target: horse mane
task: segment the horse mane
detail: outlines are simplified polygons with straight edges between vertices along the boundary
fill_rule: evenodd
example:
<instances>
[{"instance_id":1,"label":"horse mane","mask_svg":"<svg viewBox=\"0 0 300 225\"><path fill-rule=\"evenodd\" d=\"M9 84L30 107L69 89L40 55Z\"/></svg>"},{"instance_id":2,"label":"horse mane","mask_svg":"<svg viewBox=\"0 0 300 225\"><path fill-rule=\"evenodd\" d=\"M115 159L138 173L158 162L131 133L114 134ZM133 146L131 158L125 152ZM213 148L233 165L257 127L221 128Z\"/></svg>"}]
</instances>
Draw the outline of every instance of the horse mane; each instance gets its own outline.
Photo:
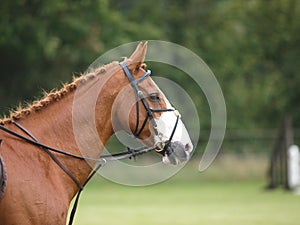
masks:
<instances>
[{"instance_id":1,"label":"horse mane","mask_svg":"<svg viewBox=\"0 0 300 225\"><path fill-rule=\"evenodd\" d=\"M32 113L40 111L53 103L61 100L65 96L77 89L79 83L83 84L91 80L95 79L98 75L106 73L108 69L118 64L118 62L114 61L109 64L92 69L86 73L78 77L73 77L73 81L71 83L63 85L63 87L59 90L54 90L49 93L44 91L44 95L41 100L37 100L30 104L25 107L20 106L15 109L17 110L11 110L9 117L5 117L2 119L0 119L0 125L3 125L7 123L12 123L12 121L17 120L24 118ZM145 56L147 49L147 42L144 43L140 42L135 50L129 58L124 57L124 59L127 64L132 64L144 68L147 66L144 62Z\"/></svg>"},{"instance_id":2,"label":"horse mane","mask_svg":"<svg viewBox=\"0 0 300 225\"><path fill-rule=\"evenodd\" d=\"M84 84L89 81L95 79L98 75L105 74L110 67L114 66L118 63L114 61L109 64L91 70L87 72L82 74L78 77L73 76L73 81L67 84L63 84L63 87L59 90L55 89L48 93L49 92L44 91L43 96L40 100L36 100L24 107L20 105L15 109L10 111L9 117L5 116L0 120L0 124L3 125L7 123L11 123L14 121L21 119L31 114L31 113L38 112L55 102L59 101L69 94L76 90L79 84Z\"/></svg>"}]
</instances>

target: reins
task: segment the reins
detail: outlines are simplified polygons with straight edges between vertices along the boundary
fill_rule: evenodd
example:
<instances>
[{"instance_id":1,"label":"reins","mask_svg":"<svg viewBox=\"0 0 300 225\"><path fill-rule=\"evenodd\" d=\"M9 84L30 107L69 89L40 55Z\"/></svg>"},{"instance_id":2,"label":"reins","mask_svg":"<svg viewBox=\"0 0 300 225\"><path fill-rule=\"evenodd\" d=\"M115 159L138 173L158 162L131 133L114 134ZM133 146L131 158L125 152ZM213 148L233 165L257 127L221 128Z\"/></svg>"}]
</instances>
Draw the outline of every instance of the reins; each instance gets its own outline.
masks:
<instances>
[{"instance_id":1,"label":"reins","mask_svg":"<svg viewBox=\"0 0 300 225\"><path fill-rule=\"evenodd\" d=\"M70 216L69 221L69 225L72 225L77 208L80 196L84 188L100 168L105 164L110 161L115 161L124 159L129 158L135 158L136 156L144 154L152 151L156 149L156 146L150 147L151 148L141 147L136 149L132 149L128 147L127 150L119 153L108 155L102 155L99 159L89 158L83 157L59 150L43 144L39 142L37 138L36 138L25 128L17 122L13 121L14 126L15 125L22 131L32 139L30 139L14 131L9 129L2 125L0 125L0 129L5 132L20 139L45 151L51 158L63 171L63 172L67 174L79 188ZM92 161L96 162L96 166L92 170L92 171L82 186L77 178L63 165L53 153L53 152L75 158L76 159L83 160Z\"/></svg>"},{"instance_id":2,"label":"reins","mask_svg":"<svg viewBox=\"0 0 300 225\"><path fill-rule=\"evenodd\" d=\"M163 143L159 143L160 146L155 145L151 147L142 147L134 149L127 147L127 151L122 152L109 155L104 155L97 159L93 158L84 157L67 152L42 144L33 134L20 124L15 121L12 121L13 124L24 133L27 137L12 130L7 128L3 125L0 125L0 130L1 130L25 142L35 146L46 152L51 158L73 181L77 185L79 189L76 196L75 201L72 208L68 224L72 225L74 219L78 204L81 193L84 188L100 168L108 162L111 161L115 161L130 158L128 159L134 158L139 155L145 154L154 150L163 155L170 154L169 149L169 144L170 144L174 134L177 127L180 116L178 112L177 117L171 136L170 134L169 140ZM124 61L119 64L128 78L134 90L136 101L136 127L133 134L136 139L140 135L144 128L149 118L151 120L155 134L158 135L159 133L155 119L153 113L162 112L168 112L172 111L177 112L174 108L166 109L154 109L150 108L148 104L142 91L139 89L138 84L150 75L152 71L147 70L145 74L139 78L135 80L132 74ZM81 184L77 178L65 167L53 153L55 153L63 155L77 159L95 162L95 166L83 184ZM143 123L139 130L139 100L141 101L147 113Z\"/></svg>"}]
</instances>

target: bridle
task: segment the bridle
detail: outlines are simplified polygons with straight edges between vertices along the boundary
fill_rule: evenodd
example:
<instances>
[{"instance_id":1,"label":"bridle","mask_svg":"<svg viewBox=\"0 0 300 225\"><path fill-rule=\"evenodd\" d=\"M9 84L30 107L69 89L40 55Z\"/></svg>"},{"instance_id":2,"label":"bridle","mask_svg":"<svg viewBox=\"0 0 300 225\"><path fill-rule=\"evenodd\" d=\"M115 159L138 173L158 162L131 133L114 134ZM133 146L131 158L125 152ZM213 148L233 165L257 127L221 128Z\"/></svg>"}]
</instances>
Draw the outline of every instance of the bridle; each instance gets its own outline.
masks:
<instances>
[{"instance_id":1,"label":"bridle","mask_svg":"<svg viewBox=\"0 0 300 225\"><path fill-rule=\"evenodd\" d=\"M137 139L144 129L149 118L151 122L152 123L155 134L156 135L161 139L162 135L160 131L158 130L156 121L155 120L154 113L163 112L174 112L177 118L171 135L168 141L166 142L165 143L162 139L160 143L156 143L156 151L164 156L167 152L168 146L171 141L176 130L177 126L180 116L179 112L173 108L160 108L152 109L147 102L144 94L140 89L138 85L149 76L151 75L151 71L147 70L140 78L136 79L135 80L125 61L123 61L119 63L128 79L129 79L130 83L133 88L135 96L136 119L136 124L135 129L133 133L133 136ZM146 116L142 124L140 129L139 130L140 113L139 100L140 100L146 111Z\"/></svg>"},{"instance_id":2,"label":"bridle","mask_svg":"<svg viewBox=\"0 0 300 225\"><path fill-rule=\"evenodd\" d=\"M11 121L15 126L21 130L24 134L20 134L12 130L7 128L3 125L0 125L0 130L1 130L26 142L39 148L48 154L52 159L73 181L79 188L70 216L68 225L72 225L77 208L79 199L82 191L87 184L100 168L108 162L120 160L128 158L130 159L135 157L155 150L164 156L171 154L169 146L176 130L180 116L177 110L173 108L166 109L162 108L154 109L150 108L145 96L139 88L138 84L148 77L152 72L148 70L139 78L135 80L133 76L125 62L125 61L119 63L130 82L130 83L134 90L136 101L136 126L133 135L137 139L144 129L147 122L150 118L155 134L159 137L161 135L156 123L153 113L162 112L168 112L173 111L177 117L173 130L168 141L160 142L151 147L143 147L132 149L134 148L127 147L127 151L122 152L109 155L103 155L97 159L84 157L60 150L43 144L28 130L16 121ZM54 153L56 153L82 160L95 162L95 166L92 171L83 184L81 184L77 178L61 163ZM139 116L140 118L139 100L141 101L147 113L140 129L139 128Z\"/></svg>"}]
</instances>

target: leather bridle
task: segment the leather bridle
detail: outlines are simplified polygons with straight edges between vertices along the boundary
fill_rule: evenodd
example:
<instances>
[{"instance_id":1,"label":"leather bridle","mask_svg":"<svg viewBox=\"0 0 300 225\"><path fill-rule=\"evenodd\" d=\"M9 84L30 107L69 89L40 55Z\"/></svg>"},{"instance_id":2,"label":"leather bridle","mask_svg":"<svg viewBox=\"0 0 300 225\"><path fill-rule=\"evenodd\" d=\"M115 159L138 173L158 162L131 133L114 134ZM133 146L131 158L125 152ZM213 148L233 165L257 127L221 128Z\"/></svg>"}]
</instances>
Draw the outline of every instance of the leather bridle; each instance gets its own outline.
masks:
<instances>
[{"instance_id":1,"label":"leather bridle","mask_svg":"<svg viewBox=\"0 0 300 225\"><path fill-rule=\"evenodd\" d=\"M79 188L70 216L68 225L72 225L77 208L79 199L82 191L87 184L100 168L108 162L120 160L128 158L130 159L135 157L155 150L164 156L171 154L169 146L176 130L180 116L178 112L173 108L166 109L162 108L154 109L150 108L145 96L139 88L138 84L148 77L152 72L148 70L139 78L135 80L133 76L125 62L123 60L120 65L134 90L136 101L136 126L133 135L137 139L144 129L147 122L150 118L155 135L160 135L160 131L157 129L157 125L153 113L174 111L177 117L173 130L168 141L160 142L151 147L143 147L132 149L134 148L127 147L127 151L122 152L109 155L103 155L97 159L84 157L60 150L43 144L28 130L16 121L12 121L13 124L21 130L25 134L20 134L0 124L0 130L1 130L26 142L39 148L48 154L52 159L73 181ZM95 162L95 166L85 182L82 185L77 178L61 163L54 153L64 155L78 159ZM140 116L139 101L141 101L147 113L140 129L139 128L139 118Z\"/></svg>"},{"instance_id":2,"label":"leather bridle","mask_svg":"<svg viewBox=\"0 0 300 225\"><path fill-rule=\"evenodd\" d=\"M138 85L149 76L151 75L151 71L147 70L142 76L137 79L134 79L134 77L128 67L124 60L123 61L119 63L128 79L129 79L130 83L133 88L135 96L136 120L136 125L133 134L137 139L144 129L149 118L151 122L156 136L157 135L161 140L161 138L162 134L160 132L157 127L157 124L155 120L154 113L165 112L174 112L177 118L171 135L168 141L164 141L162 140L158 143L156 143L156 151L161 154L164 155L168 153L168 148L169 144L171 141L175 132L180 116L180 115L176 109L172 108L160 108L152 109L147 102L144 94L140 89ZM146 111L146 116L142 124L140 129L139 130L140 112L139 106L139 102L140 100Z\"/></svg>"}]
</instances>

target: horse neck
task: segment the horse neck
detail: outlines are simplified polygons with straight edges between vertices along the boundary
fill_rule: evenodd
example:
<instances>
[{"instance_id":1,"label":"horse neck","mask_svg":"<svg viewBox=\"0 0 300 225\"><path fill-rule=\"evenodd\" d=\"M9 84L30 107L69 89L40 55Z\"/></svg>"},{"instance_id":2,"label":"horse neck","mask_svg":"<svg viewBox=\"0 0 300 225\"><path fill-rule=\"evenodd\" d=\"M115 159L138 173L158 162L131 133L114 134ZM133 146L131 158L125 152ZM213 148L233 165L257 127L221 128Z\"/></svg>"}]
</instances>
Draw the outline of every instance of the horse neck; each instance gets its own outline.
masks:
<instances>
[{"instance_id":1,"label":"horse neck","mask_svg":"<svg viewBox=\"0 0 300 225\"><path fill-rule=\"evenodd\" d=\"M44 109L38 112L30 114L28 117L19 120L19 122L27 129L43 144L74 154L92 158L99 158L105 145L110 137L113 133L110 117L111 117L111 108L117 91L121 83L115 82L109 82L107 77L103 77L88 82L78 87L76 91L70 93L63 98ZM58 158L67 169L71 171L74 176L82 183L85 181L91 170L91 166L85 161L55 154ZM75 194L78 188L72 180L64 178L63 182L69 191L71 196ZM95 117L96 114L100 116Z\"/></svg>"}]
</instances>

